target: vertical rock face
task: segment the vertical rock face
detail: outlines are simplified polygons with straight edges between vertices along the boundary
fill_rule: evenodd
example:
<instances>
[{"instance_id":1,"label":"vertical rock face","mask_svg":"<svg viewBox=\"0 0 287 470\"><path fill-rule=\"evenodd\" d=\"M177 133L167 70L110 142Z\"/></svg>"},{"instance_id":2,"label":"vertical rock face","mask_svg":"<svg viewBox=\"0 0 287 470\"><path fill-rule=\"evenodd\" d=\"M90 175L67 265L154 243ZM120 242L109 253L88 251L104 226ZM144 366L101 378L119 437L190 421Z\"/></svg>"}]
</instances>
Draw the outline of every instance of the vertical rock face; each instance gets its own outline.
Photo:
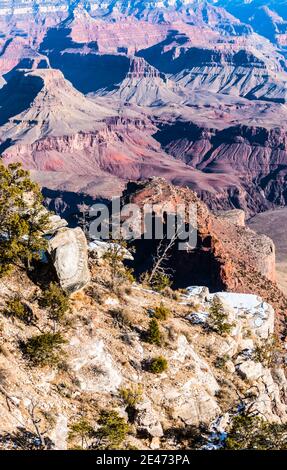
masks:
<instances>
[{"instance_id":1,"label":"vertical rock face","mask_svg":"<svg viewBox=\"0 0 287 470\"><path fill-rule=\"evenodd\" d=\"M80 228L71 229L67 228L61 228L49 241L48 250L52 259L61 287L66 291L70 293L80 289L82 287L90 280L90 276L88 266L88 250L86 238L83 232Z\"/></svg>"},{"instance_id":2,"label":"vertical rock face","mask_svg":"<svg viewBox=\"0 0 287 470\"><path fill-rule=\"evenodd\" d=\"M275 281L275 245L269 237L257 233L245 227L244 218L244 212L240 210L221 212L217 215L213 215L191 190L174 187L161 178L153 178L147 182L138 185L132 188L132 185L128 185L124 200L143 206L147 203L152 205L157 217L161 218L164 211L173 213L180 204L196 208L197 236L197 244L191 255L183 251L174 255L175 268L180 265L182 269L187 269L185 263L180 262L180 257L188 264L200 262L200 271L204 270L203 260L208 258L210 267L219 268L222 287L231 289L236 276L232 271L237 261L243 261L257 270L271 281Z\"/></svg>"},{"instance_id":3,"label":"vertical rock face","mask_svg":"<svg viewBox=\"0 0 287 470\"><path fill-rule=\"evenodd\" d=\"M262 235L258 235L258 239L261 239L262 247L262 257L258 256L258 267L261 273L274 282L276 281L276 275L275 252L275 246L273 242L269 237Z\"/></svg>"}]
</instances>

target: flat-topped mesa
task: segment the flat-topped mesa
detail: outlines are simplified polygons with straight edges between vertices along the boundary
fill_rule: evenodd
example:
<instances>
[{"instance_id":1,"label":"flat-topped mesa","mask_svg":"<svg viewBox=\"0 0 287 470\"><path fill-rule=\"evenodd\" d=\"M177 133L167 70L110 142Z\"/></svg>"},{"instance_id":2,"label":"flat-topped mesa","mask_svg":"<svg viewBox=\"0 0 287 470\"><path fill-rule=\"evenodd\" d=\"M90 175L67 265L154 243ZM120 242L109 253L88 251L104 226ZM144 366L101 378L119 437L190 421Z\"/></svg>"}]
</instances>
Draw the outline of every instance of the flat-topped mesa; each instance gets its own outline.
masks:
<instances>
[{"instance_id":1,"label":"flat-topped mesa","mask_svg":"<svg viewBox=\"0 0 287 470\"><path fill-rule=\"evenodd\" d=\"M67 81L61 71L56 69L38 69L31 71L27 71L26 76L27 77L31 77L35 76L40 78L42 80L43 84L43 89L44 87L48 90L46 91L52 92L52 90L54 95L57 92L55 88L60 87L64 87L65 89L67 88L67 84L69 84L69 89L70 87L70 82Z\"/></svg>"}]
</instances>

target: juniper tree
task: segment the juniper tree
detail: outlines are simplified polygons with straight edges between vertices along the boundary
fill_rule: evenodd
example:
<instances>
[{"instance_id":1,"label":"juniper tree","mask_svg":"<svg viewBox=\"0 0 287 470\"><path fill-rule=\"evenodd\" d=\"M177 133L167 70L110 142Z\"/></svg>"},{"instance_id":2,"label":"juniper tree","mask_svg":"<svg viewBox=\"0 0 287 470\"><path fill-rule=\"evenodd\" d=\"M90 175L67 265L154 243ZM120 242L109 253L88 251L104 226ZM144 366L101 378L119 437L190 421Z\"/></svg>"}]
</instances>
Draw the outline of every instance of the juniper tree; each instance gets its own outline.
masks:
<instances>
[{"instance_id":1,"label":"juniper tree","mask_svg":"<svg viewBox=\"0 0 287 470\"><path fill-rule=\"evenodd\" d=\"M233 417L223 448L229 450L241 450L245 449L262 450L287 450L287 425L283 423L270 423L260 415L252 414L242 412Z\"/></svg>"},{"instance_id":2,"label":"juniper tree","mask_svg":"<svg viewBox=\"0 0 287 470\"><path fill-rule=\"evenodd\" d=\"M154 344L158 346L160 346L162 342L162 337L159 326L158 321L154 318L152 318L149 323L149 325L146 336L146 341L150 343L150 344Z\"/></svg>"},{"instance_id":3,"label":"juniper tree","mask_svg":"<svg viewBox=\"0 0 287 470\"><path fill-rule=\"evenodd\" d=\"M117 411L113 410L102 410L99 418L98 423L99 427L94 433L96 439L94 443L93 447L97 449L106 449L113 450L122 448L125 440L129 431L129 426L125 419L119 415Z\"/></svg>"},{"instance_id":4,"label":"juniper tree","mask_svg":"<svg viewBox=\"0 0 287 470\"><path fill-rule=\"evenodd\" d=\"M6 167L0 162L0 277L10 272L14 265L30 269L31 261L40 257L39 252L46 247L46 242L42 235L48 225L48 213L43 210L41 190L36 183L32 182L27 171L23 170L20 164L16 163L11 164Z\"/></svg>"},{"instance_id":5,"label":"juniper tree","mask_svg":"<svg viewBox=\"0 0 287 470\"><path fill-rule=\"evenodd\" d=\"M234 325L228 322L228 314L225 312L224 307L218 296L214 296L209 310L209 326L216 332L221 335L229 334L231 331Z\"/></svg>"},{"instance_id":6,"label":"juniper tree","mask_svg":"<svg viewBox=\"0 0 287 470\"><path fill-rule=\"evenodd\" d=\"M46 332L41 334L30 337L26 342L21 344L24 355L30 362L34 366L57 366L60 362L60 361L64 356L62 346L67 342L59 332L55 333Z\"/></svg>"}]
</instances>

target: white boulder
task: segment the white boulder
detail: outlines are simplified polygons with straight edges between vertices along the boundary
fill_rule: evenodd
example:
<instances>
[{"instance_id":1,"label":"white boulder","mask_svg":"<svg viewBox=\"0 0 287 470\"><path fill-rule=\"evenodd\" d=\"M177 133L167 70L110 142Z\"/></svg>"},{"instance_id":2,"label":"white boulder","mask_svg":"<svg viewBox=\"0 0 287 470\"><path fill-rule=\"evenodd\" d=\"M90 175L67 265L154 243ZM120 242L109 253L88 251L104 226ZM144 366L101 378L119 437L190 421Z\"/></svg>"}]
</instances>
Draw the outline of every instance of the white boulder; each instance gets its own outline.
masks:
<instances>
[{"instance_id":1,"label":"white boulder","mask_svg":"<svg viewBox=\"0 0 287 470\"><path fill-rule=\"evenodd\" d=\"M48 242L48 250L56 271L61 287L67 292L73 292L78 290L87 284L90 279L90 275L88 267L88 254L87 243L85 235L81 228L78 227L73 229L67 228L61 228L56 233Z\"/></svg>"},{"instance_id":2,"label":"white boulder","mask_svg":"<svg viewBox=\"0 0 287 470\"><path fill-rule=\"evenodd\" d=\"M202 422L208 423L221 412L216 399L216 395L220 387L209 365L203 358L198 355L191 344L189 343L184 335L179 335L177 342L177 348L172 357L172 362L170 368L170 373L176 383L176 387L169 387L164 390L164 406L169 409L174 419L179 419L188 425L197 425Z\"/></svg>"},{"instance_id":3,"label":"white boulder","mask_svg":"<svg viewBox=\"0 0 287 470\"><path fill-rule=\"evenodd\" d=\"M187 289L187 294L182 296L182 304L188 305L191 300L198 302L201 308L198 312L191 312L186 318L193 323L201 324L208 323L209 310L213 299L216 297L221 301L228 317L228 322L235 324L231 334L231 336L239 338L244 330L250 330L258 339L263 340L268 338L274 331L274 321L275 315L273 307L267 303L260 297L254 294L249 294L225 292L218 292L210 294L208 288L204 286L192 286Z\"/></svg>"},{"instance_id":4,"label":"white boulder","mask_svg":"<svg viewBox=\"0 0 287 470\"><path fill-rule=\"evenodd\" d=\"M239 374L243 379L251 381L255 381L259 379L263 374L263 367L261 363L252 361L253 360L246 360L237 366L237 370Z\"/></svg>"},{"instance_id":5,"label":"white boulder","mask_svg":"<svg viewBox=\"0 0 287 470\"><path fill-rule=\"evenodd\" d=\"M79 336L76 336L71 339L69 347L71 359L69 363L77 378L79 380L81 389L87 392L115 392L121 384L122 380L122 376L111 355L106 349L104 342L101 339L97 340L94 338L82 341Z\"/></svg>"}]
</instances>

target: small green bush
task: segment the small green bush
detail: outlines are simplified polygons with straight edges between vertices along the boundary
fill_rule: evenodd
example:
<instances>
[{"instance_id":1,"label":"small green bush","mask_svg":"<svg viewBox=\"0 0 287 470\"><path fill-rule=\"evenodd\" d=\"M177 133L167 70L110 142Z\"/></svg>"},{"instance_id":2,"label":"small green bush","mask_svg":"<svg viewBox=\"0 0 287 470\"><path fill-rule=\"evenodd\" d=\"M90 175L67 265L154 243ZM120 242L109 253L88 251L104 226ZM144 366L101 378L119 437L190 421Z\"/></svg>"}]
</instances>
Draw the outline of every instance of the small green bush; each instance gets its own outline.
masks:
<instances>
[{"instance_id":1,"label":"small green bush","mask_svg":"<svg viewBox=\"0 0 287 470\"><path fill-rule=\"evenodd\" d=\"M217 357L214 364L216 368L223 369L225 368L226 364L230 359L229 355L227 354L225 354L225 355Z\"/></svg>"},{"instance_id":2,"label":"small green bush","mask_svg":"<svg viewBox=\"0 0 287 470\"><path fill-rule=\"evenodd\" d=\"M125 419L119 415L117 411L111 410L104 410L100 412L100 417L98 421L99 427L95 432L95 436L97 440L95 443L95 447L98 449L119 449L123 442L126 438L129 431L129 426Z\"/></svg>"},{"instance_id":3,"label":"small green bush","mask_svg":"<svg viewBox=\"0 0 287 470\"><path fill-rule=\"evenodd\" d=\"M6 302L6 306L3 312L3 314L7 316L12 318L16 318L24 323L28 325L29 324L33 323L34 319L34 317L32 309L26 304L22 301L20 296L16 295L14 297L10 299Z\"/></svg>"},{"instance_id":4,"label":"small green bush","mask_svg":"<svg viewBox=\"0 0 287 470\"><path fill-rule=\"evenodd\" d=\"M153 315L156 319L161 320L166 320L171 316L171 312L169 308L163 305L165 304L161 303L160 306L155 307Z\"/></svg>"},{"instance_id":5,"label":"small green bush","mask_svg":"<svg viewBox=\"0 0 287 470\"><path fill-rule=\"evenodd\" d=\"M110 282L110 286L113 291L115 291L117 287L127 281L132 283L135 279L133 273L133 269L125 267L123 263L125 258L125 251L127 248L127 243L122 239L117 240L111 240L109 247L107 251L102 258L106 260L110 267L110 271L111 277Z\"/></svg>"},{"instance_id":6,"label":"small green bush","mask_svg":"<svg viewBox=\"0 0 287 470\"><path fill-rule=\"evenodd\" d=\"M156 344L154 345L160 346L162 342L162 338L158 322L154 317L153 319L151 319L149 323L149 327L146 334L146 341L151 344Z\"/></svg>"},{"instance_id":7,"label":"small green bush","mask_svg":"<svg viewBox=\"0 0 287 470\"><path fill-rule=\"evenodd\" d=\"M82 418L70 425L70 429L69 434L68 436L69 440L80 440L80 448L83 449L87 448L89 445L89 441L91 437L92 437L94 433L94 428L86 419Z\"/></svg>"},{"instance_id":8,"label":"small green bush","mask_svg":"<svg viewBox=\"0 0 287 470\"><path fill-rule=\"evenodd\" d=\"M166 359L162 356L157 356L159 357L154 357L150 362L148 367L149 371L155 374L159 374L165 371L168 367L168 363Z\"/></svg>"},{"instance_id":9,"label":"small green bush","mask_svg":"<svg viewBox=\"0 0 287 470\"><path fill-rule=\"evenodd\" d=\"M22 346L24 354L33 366L44 366L48 365L50 366L57 365L63 358L63 352L61 346L67 342L65 340L60 333L52 333L48 332L42 334L33 336L26 341Z\"/></svg>"},{"instance_id":10,"label":"small green bush","mask_svg":"<svg viewBox=\"0 0 287 470\"><path fill-rule=\"evenodd\" d=\"M130 388L120 388L119 393L120 397L127 406L132 408L142 400L142 388L139 386L133 386Z\"/></svg>"},{"instance_id":11,"label":"small green bush","mask_svg":"<svg viewBox=\"0 0 287 470\"><path fill-rule=\"evenodd\" d=\"M171 283L170 277L167 274L158 272L158 273L155 274L151 282L150 283L150 287L155 290L155 291L160 292L164 290L168 287L170 287Z\"/></svg>"},{"instance_id":12,"label":"small green bush","mask_svg":"<svg viewBox=\"0 0 287 470\"><path fill-rule=\"evenodd\" d=\"M124 274L123 274L125 279L130 283L136 282L135 281L135 277L134 272L132 268L124 267Z\"/></svg>"},{"instance_id":13,"label":"small green bush","mask_svg":"<svg viewBox=\"0 0 287 470\"><path fill-rule=\"evenodd\" d=\"M282 355L282 349L278 339L275 335L270 335L264 343L264 344L256 346L253 353L253 360L257 362L261 362L265 367L269 368L279 363L280 359Z\"/></svg>"},{"instance_id":14,"label":"small green bush","mask_svg":"<svg viewBox=\"0 0 287 470\"><path fill-rule=\"evenodd\" d=\"M222 303L218 297L214 295L209 311L209 318L208 322L213 331L214 331L220 335L223 336L230 333L234 325L228 322L228 316L225 311Z\"/></svg>"},{"instance_id":15,"label":"small green bush","mask_svg":"<svg viewBox=\"0 0 287 470\"><path fill-rule=\"evenodd\" d=\"M39 305L43 308L47 309L49 319L55 322L61 322L65 315L69 309L69 299L68 297L58 284L54 283L50 283L49 288L43 292L39 300Z\"/></svg>"}]
</instances>

